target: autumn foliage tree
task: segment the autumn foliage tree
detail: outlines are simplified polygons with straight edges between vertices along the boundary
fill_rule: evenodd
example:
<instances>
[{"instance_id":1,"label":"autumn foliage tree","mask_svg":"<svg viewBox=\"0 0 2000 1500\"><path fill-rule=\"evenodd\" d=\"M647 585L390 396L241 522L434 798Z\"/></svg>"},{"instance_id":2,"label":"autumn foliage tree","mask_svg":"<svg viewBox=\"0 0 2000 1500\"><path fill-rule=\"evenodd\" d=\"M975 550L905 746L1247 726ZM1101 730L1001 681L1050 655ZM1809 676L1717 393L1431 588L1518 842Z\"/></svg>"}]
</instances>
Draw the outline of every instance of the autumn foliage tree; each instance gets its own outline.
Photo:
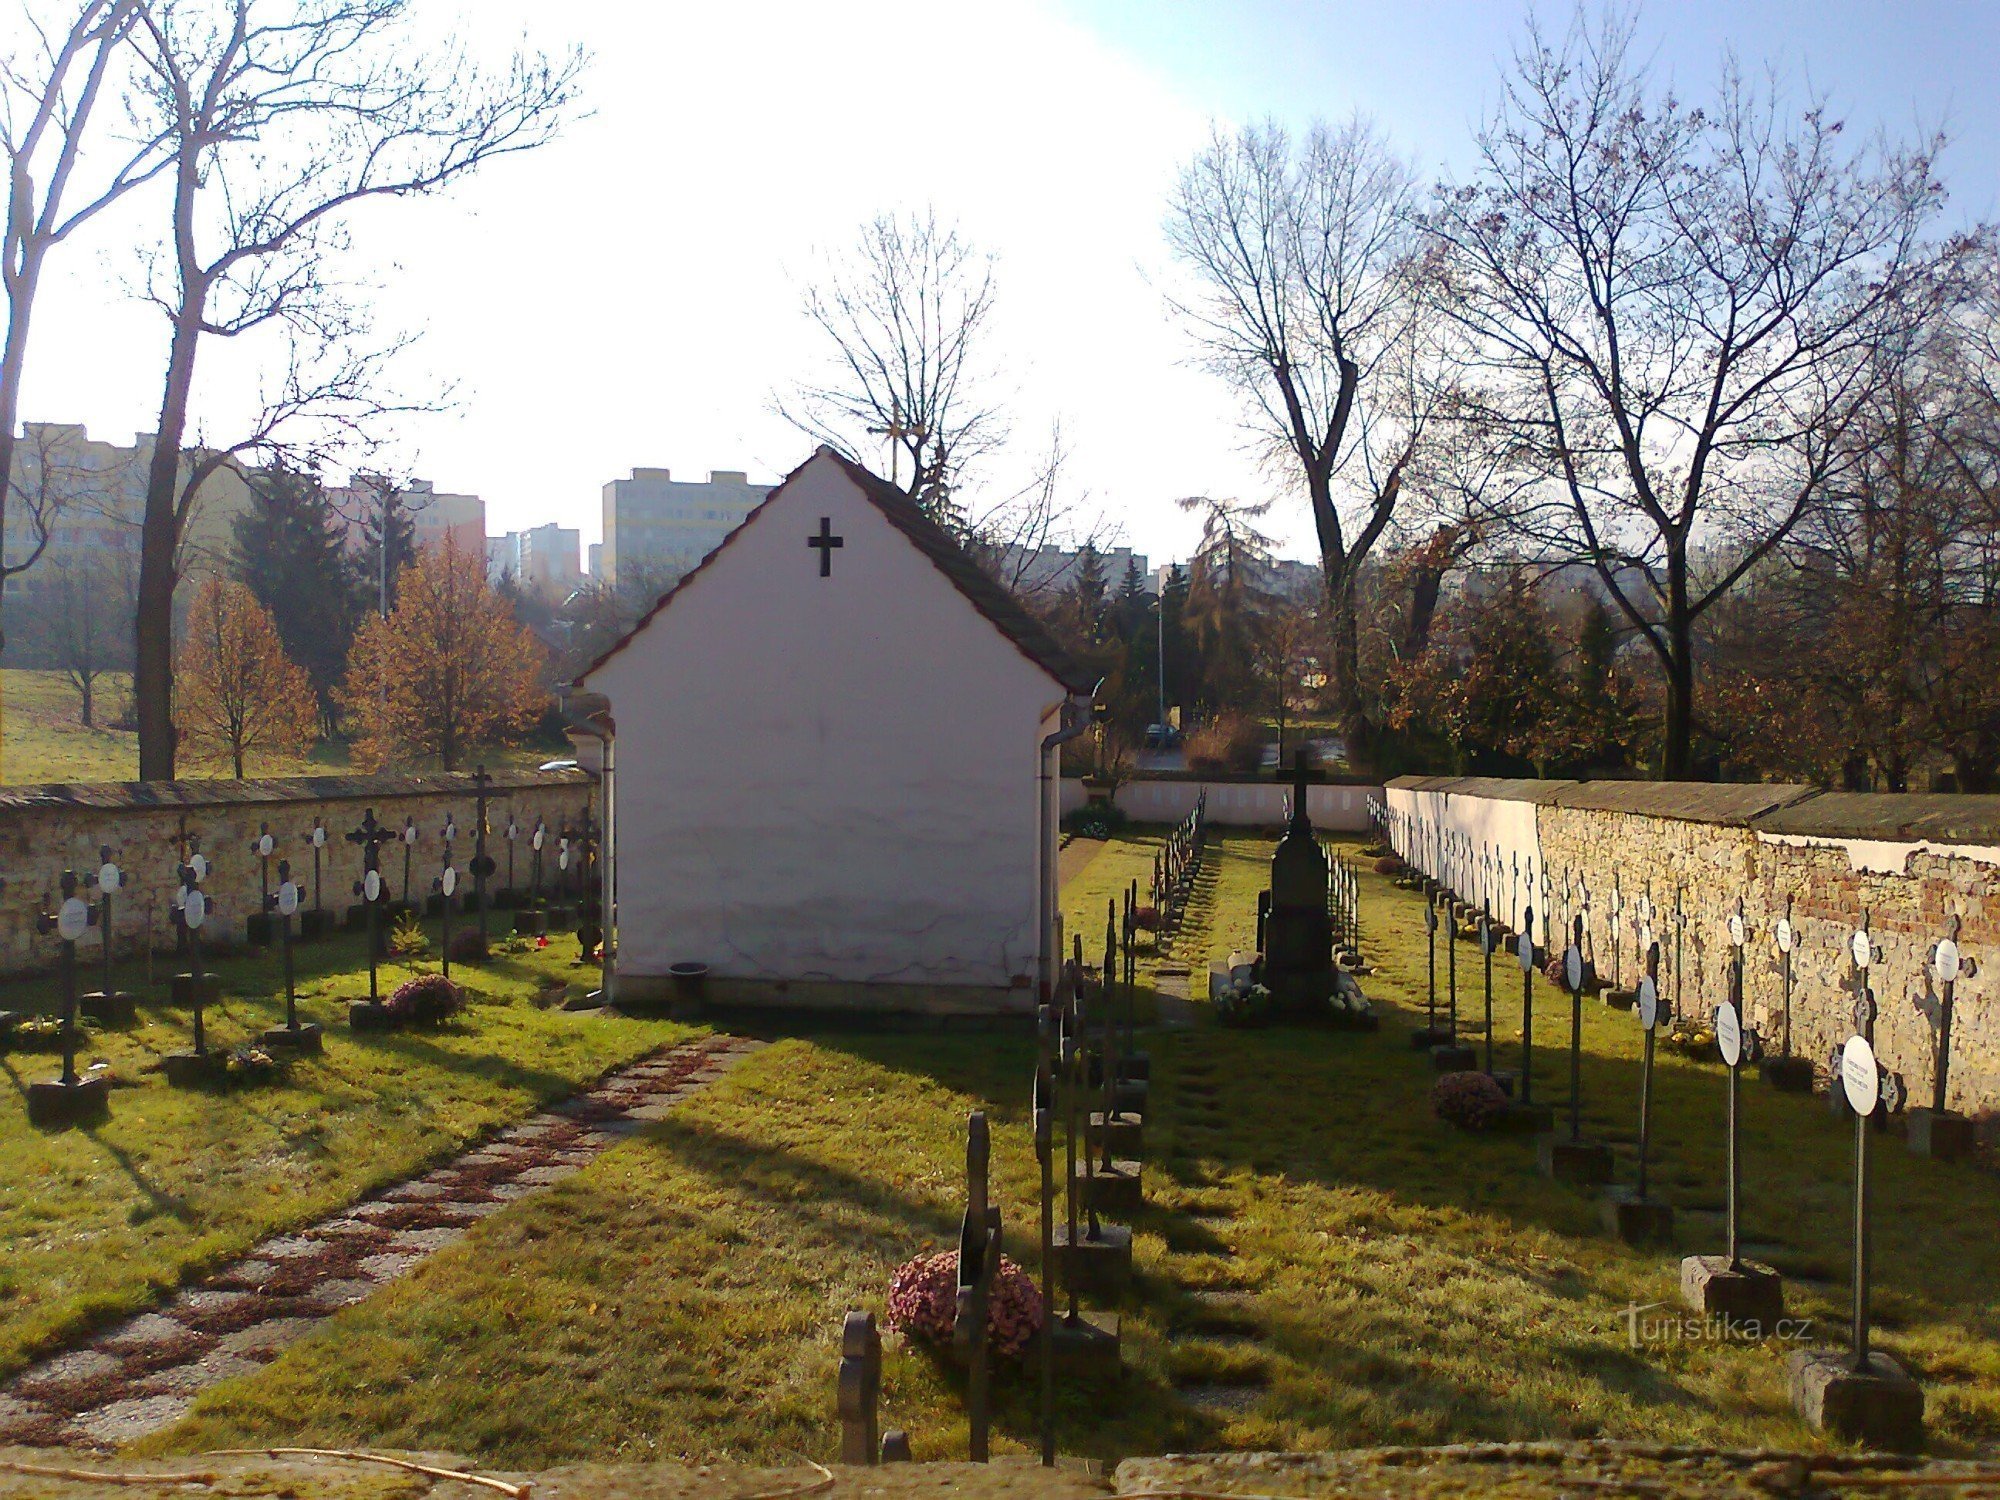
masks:
<instances>
[{"instance_id":1,"label":"autumn foliage tree","mask_svg":"<svg viewBox=\"0 0 2000 1500\"><path fill-rule=\"evenodd\" d=\"M541 643L515 619L506 601L487 583L483 559L449 545L424 551L400 576L395 606L387 617L370 616L356 636L340 695L343 709L356 730L355 758L370 769L414 760L433 761L446 770L456 769L473 748L518 735L534 724L549 699L543 683L546 659Z\"/></svg>"},{"instance_id":2,"label":"autumn foliage tree","mask_svg":"<svg viewBox=\"0 0 2000 1500\"><path fill-rule=\"evenodd\" d=\"M318 708L309 677L285 652L272 616L243 583L216 579L203 584L190 611L176 669L176 721L181 743L195 759L227 759L236 778L243 779L248 752L288 755L303 754L317 738Z\"/></svg>"}]
</instances>

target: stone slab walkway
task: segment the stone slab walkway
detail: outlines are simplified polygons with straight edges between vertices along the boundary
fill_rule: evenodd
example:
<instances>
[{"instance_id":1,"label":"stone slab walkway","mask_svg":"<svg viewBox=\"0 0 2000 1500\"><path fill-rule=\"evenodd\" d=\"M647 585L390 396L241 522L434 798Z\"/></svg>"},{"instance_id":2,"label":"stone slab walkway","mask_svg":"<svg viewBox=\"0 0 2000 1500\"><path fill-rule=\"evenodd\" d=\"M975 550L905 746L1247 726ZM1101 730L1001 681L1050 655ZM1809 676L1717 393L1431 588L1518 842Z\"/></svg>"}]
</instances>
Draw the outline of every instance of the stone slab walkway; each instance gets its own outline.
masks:
<instances>
[{"instance_id":1,"label":"stone slab walkway","mask_svg":"<svg viewBox=\"0 0 2000 1500\"><path fill-rule=\"evenodd\" d=\"M505 1205L564 1179L765 1044L736 1037L716 1036L655 1052L418 1177L404 1181L307 1228L268 1240L156 1310L139 1315L32 1367L0 1390L0 1443L113 1448L174 1424L204 1389L265 1364L324 1319L409 1272Z\"/></svg>"}]
</instances>

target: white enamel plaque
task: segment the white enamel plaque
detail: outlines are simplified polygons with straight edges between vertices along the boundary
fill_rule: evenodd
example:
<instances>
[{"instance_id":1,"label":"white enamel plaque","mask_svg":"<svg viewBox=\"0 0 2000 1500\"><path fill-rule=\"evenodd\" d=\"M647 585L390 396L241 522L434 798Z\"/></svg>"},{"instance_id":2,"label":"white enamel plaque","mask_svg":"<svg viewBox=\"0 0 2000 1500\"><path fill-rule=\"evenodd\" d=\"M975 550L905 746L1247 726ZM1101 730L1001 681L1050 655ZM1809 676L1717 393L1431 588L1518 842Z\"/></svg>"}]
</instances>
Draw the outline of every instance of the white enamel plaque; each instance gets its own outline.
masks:
<instances>
[{"instance_id":1,"label":"white enamel plaque","mask_svg":"<svg viewBox=\"0 0 2000 1500\"><path fill-rule=\"evenodd\" d=\"M299 894L297 885L289 880L281 883L277 891L277 910L282 916L289 917L297 912L299 904Z\"/></svg>"},{"instance_id":2,"label":"white enamel plaque","mask_svg":"<svg viewBox=\"0 0 2000 1500\"><path fill-rule=\"evenodd\" d=\"M183 909L185 925L190 929L199 929L205 921L206 913L206 898L199 889L188 891Z\"/></svg>"},{"instance_id":3,"label":"white enamel plaque","mask_svg":"<svg viewBox=\"0 0 2000 1500\"><path fill-rule=\"evenodd\" d=\"M97 883L101 892L105 894L114 893L120 889L122 882L122 873L115 863L107 862L100 867L97 876Z\"/></svg>"},{"instance_id":4,"label":"white enamel plaque","mask_svg":"<svg viewBox=\"0 0 2000 1500\"><path fill-rule=\"evenodd\" d=\"M1636 1007L1639 1020L1643 1030L1651 1031L1656 1027L1658 1016L1658 993L1656 984L1651 976L1643 976L1639 984Z\"/></svg>"},{"instance_id":5,"label":"white enamel plaque","mask_svg":"<svg viewBox=\"0 0 2000 1500\"><path fill-rule=\"evenodd\" d=\"M1791 954L1795 946L1795 933L1789 918L1780 918L1776 925L1775 934L1777 947L1783 953Z\"/></svg>"},{"instance_id":6,"label":"white enamel plaque","mask_svg":"<svg viewBox=\"0 0 2000 1500\"><path fill-rule=\"evenodd\" d=\"M1841 1055L1841 1073L1843 1087L1850 1105L1856 1114L1866 1117L1873 1114L1880 1097L1880 1080L1877 1062L1872 1047L1865 1038L1855 1035L1846 1042Z\"/></svg>"},{"instance_id":7,"label":"white enamel plaque","mask_svg":"<svg viewBox=\"0 0 2000 1500\"><path fill-rule=\"evenodd\" d=\"M1741 1063L1743 1038L1739 1014L1733 1004L1724 1003L1715 1010L1715 1029L1718 1048L1725 1064L1733 1068Z\"/></svg>"},{"instance_id":8,"label":"white enamel plaque","mask_svg":"<svg viewBox=\"0 0 2000 1500\"><path fill-rule=\"evenodd\" d=\"M88 930L90 913L89 905L81 898L72 896L64 900L57 913L57 933L62 939L73 942L82 938Z\"/></svg>"},{"instance_id":9,"label":"white enamel plaque","mask_svg":"<svg viewBox=\"0 0 2000 1500\"><path fill-rule=\"evenodd\" d=\"M366 873L364 880L364 893L365 899L372 902L380 898L381 886L381 878L379 872L371 870Z\"/></svg>"}]
</instances>

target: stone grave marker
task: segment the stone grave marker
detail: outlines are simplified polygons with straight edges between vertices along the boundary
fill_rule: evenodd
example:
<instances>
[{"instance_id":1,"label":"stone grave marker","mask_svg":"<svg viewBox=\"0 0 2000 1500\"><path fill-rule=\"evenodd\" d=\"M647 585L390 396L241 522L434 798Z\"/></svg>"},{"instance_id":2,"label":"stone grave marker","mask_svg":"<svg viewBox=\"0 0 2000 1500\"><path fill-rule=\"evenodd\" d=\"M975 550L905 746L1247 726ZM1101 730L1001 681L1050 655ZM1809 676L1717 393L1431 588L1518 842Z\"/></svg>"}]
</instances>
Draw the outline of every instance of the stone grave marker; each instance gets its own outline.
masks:
<instances>
[{"instance_id":1,"label":"stone grave marker","mask_svg":"<svg viewBox=\"0 0 2000 1500\"><path fill-rule=\"evenodd\" d=\"M102 1072L80 1077L76 1068L76 1040L79 1002L76 945L99 920L99 913L79 895L79 882L73 870L64 870L59 883L62 900L36 918L39 933L56 936L60 944L62 1000L59 1021L61 1044L61 1073L56 1079L31 1081L26 1086L28 1116L31 1123L40 1126L60 1125L100 1117L108 1111L110 1077Z\"/></svg>"},{"instance_id":2,"label":"stone grave marker","mask_svg":"<svg viewBox=\"0 0 2000 1500\"><path fill-rule=\"evenodd\" d=\"M1600 1186L1611 1180L1612 1160L1609 1146L1585 1139L1582 1132L1581 1033L1583 984L1585 979L1583 949L1584 918L1574 914L1561 962L1563 987L1571 1000L1571 1018L1569 1124L1566 1136L1552 1132L1538 1140L1538 1163L1545 1176L1579 1185Z\"/></svg>"},{"instance_id":3,"label":"stone grave marker","mask_svg":"<svg viewBox=\"0 0 2000 1500\"><path fill-rule=\"evenodd\" d=\"M1674 1233L1673 1205L1651 1197L1649 1183L1652 1099L1656 1038L1660 1014L1658 983L1659 952L1657 943L1648 942L1632 1009L1642 1029L1642 1056L1640 1080L1636 1183L1633 1188L1611 1187L1604 1197L1604 1216L1607 1228L1628 1244L1671 1244Z\"/></svg>"},{"instance_id":4,"label":"stone grave marker","mask_svg":"<svg viewBox=\"0 0 2000 1500\"><path fill-rule=\"evenodd\" d=\"M852 1309L845 1314L837 1376L837 1403L842 1429L840 1460L845 1465L872 1466L880 1460L879 1403L881 1380L881 1341L873 1313Z\"/></svg>"},{"instance_id":5,"label":"stone grave marker","mask_svg":"<svg viewBox=\"0 0 2000 1500\"><path fill-rule=\"evenodd\" d=\"M968 1368L967 1403L970 1426L970 1459L981 1464L990 1459L990 1425L988 1309L1001 1254L1002 1225L999 1209L989 1202L990 1143L984 1111L972 1111L968 1117L966 1160L966 1209L961 1223L953 1343Z\"/></svg>"},{"instance_id":6,"label":"stone grave marker","mask_svg":"<svg viewBox=\"0 0 2000 1500\"><path fill-rule=\"evenodd\" d=\"M1814 1069L1810 1059L1795 1054L1793 1049L1792 1020L1794 977L1794 955L1798 939L1792 916L1793 898L1788 893L1783 914L1773 926L1773 944L1778 956L1781 997L1778 1049L1774 1054L1767 1054L1760 1063L1760 1071L1766 1082L1784 1092L1810 1092L1814 1084Z\"/></svg>"},{"instance_id":7,"label":"stone grave marker","mask_svg":"<svg viewBox=\"0 0 2000 1500\"><path fill-rule=\"evenodd\" d=\"M344 837L361 851L363 859L363 876L354 884L354 892L362 905L366 925L369 968L369 994L367 999L350 1002L349 1025L355 1030L387 1029L390 1017L380 1000L378 966L382 948L380 913L388 895L380 870L381 847L397 835L377 821L373 808L367 808L362 822ZM409 845L405 842L406 858Z\"/></svg>"},{"instance_id":8,"label":"stone grave marker","mask_svg":"<svg viewBox=\"0 0 2000 1500\"><path fill-rule=\"evenodd\" d=\"M313 941L325 935L332 923L322 904L322 858L328 842L327 831L321 819L316 817L311 828L302 837L312 852L313 866L311 908L301 913L299 935L302 940Z\"/></svg>"},{"instance_id":9,"label":"stone grave marker","mask_svg":"<svg viewBox=\"0 0 2000 1500\"><path fill-rule=\"evenodd\" d=\"M279 884L270 899L276 920L285 992L285 1023L264 1030L261 1039L266 1048L282 1047L298 1053L319 1053L323 1047L322 1031L317 1023L301 1023L297 1013L292 945L292 917L300 911L300 891L292 876L289 860L280 860L278 868Z\"/></svg>"},{"instance_id":10,"label":"stone grave marker","mask_svg":"<svg viewBox=\"0 0 2000 1500\"><path fill-rule=\"evenodd\" d=\"M1853 1208L1853 1278L1850 1346L1848 1350L1798 1350L1788 1358L1787 1373L1793 1404L1810 1425L1871 1447L1911 1449L1923 1443L1924 1392L1895 1359L1871 1347L1870 1289L1872 1241L1869 1163L1870 1120L1882 1118L1900 1105L1901 1080L1882 1069L1871 1043L1876 1011L1866 977L1875 952L1865 925L1849 942L1853 962L1857 1030L1837 1053L1836 1091L1842 1094L1855 1121Z\"/></svg>"},{"instance_id":11,"label":"stone grave marker","mask_svg":"<svg viewBox=\"0 0 2000 1500\"><path fill-rule=\"evenodd\" d=\"M270 832L268 823L261 823L259 836L250 844L250 851L257 860L260 879L259 908L245 917L245 939L250 945L258 947L272 946L274 935L271 911L270 861L276 850L276 841Z\"/></svg>"},{"instance_id":12,"label":"stone grave marker","mask_svg":"<svg viewBox=\"0 0 2000 1500\"><path fill-rule=\"evenodd\" d=\"M187 989L192 1019L191 1050L166 1054L161 1061L166 1078L174 1086L200 1086L216 1080L224 1071L227 1059L208 1050L205 1029L205 1006L211 992L201 964L201 933L208 919L210 902L199 884L207 862L197 869L198 853L179 869L181 923L188 937L190 964Z\"/></svg>"},{"instance_id":13,"label":"stone grave marker","mask_svg":"<svg viewBox=\"0 0 2000 1500\"><path fill-rule=\"evenodd\" d=\"M1931 1103L1908 1110L1906 1140L1912 1152L1938 1160L1955 1160L1970 1155L1976 1139L1973 1120L1947 1107L1953 1019L1958 981L1976 974L1975 961L1963 955L1958 940L1962 920L1954 914L1949 932L1932 947L1924 973L1924 988L1912 997L1914 1006L1933 1030Z\"/></svg>"},{"instance_id":14,"label":"stone grave marker","mask_svg":"<svg viewBox=\"0 0 2000 1500\"><path fill-rule=\"evenodd\" d=\"M1751 1338L1771 1337L1784 1315L1783 1284L1779 1273L1770 1266L1744 1258L1741 1252L1740 1225L1741 1203L1740 1078L1742 1064L1756 1049L1756 1037L1743 1020L1743 956L1748 934L1741 899L1725 923L1731 954L1728 996L1713 1014L1717 1047L1726 1069L1725 1146L1725 1224L1726 1250L1723 1256L1689 1256L1681 1264L1681 1298L1693 1311L1724 1319L1730 1331Z\"/></svg>"},{"instance_id":15,"label":"stone grave marker","mask_svg":"<svg viewBox=\"0 0 2000 1500\"><path fill-rule=\"evenodd\" d=\"M117 989L114 980L115 948L114 897L124 886L123 872L115 861L111 847L107 843L99 848L100 865L88 879L98 892L96 921L99 931L101 974L100 989L84 993L80 1001L81 1013L101 1026L120 1027L133 1024L136 1019L136 995Z\"/></svg>"}]
</instances>

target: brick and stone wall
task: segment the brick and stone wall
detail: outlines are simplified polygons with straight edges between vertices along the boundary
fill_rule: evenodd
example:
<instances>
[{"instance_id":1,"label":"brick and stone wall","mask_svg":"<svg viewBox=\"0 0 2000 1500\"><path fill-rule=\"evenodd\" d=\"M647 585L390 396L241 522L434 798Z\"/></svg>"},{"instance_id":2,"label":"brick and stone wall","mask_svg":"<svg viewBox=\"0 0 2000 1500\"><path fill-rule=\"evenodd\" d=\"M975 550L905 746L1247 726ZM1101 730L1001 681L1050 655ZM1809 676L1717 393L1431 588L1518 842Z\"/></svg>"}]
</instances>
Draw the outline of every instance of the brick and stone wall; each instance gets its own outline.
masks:
<instances>
[{"instance_id":1,"label":"brick and stone wall","mask_svg":"<svg viewBox=\"0 0 2000 1500\"><path fill-rule=\"evenodd\" d=\"M328 910L344 911L361 868L360 852L343 837L373 808L379 822L398 830L413 817L421 833L411 861L413 890L427 892L443 861L441 830L448 814L458 825L455 862L469 890L475 801L470 773L417 776L302 777L278 780L25 786L0 788L0 975L52 969L57 959L54 940L36 933L35 921L68 866L81 877L99 868L99 846L109 845L125 884L113 903L117 953L140 953L149 933L156 949L173 942L168 905L185 837L195 839L211 865L204 887L212 903L211 932L241 941L245 921L261 900L259 861L251 848L266 825L276 841L272 880L279 857L288 858L310 905L313 861L308 836L316 818L329 830L322 862L323 901ZM521 830L516 846L517 884L528 883L530 835L538 819L546 821L545 880L554 878L556 834L588 807L596 819L596 779L584 771L495 771L489 787L489 849L498 864L495 886L505 884L508 860L504 831L511 815ZM394 895L402 895L402 846L389 845L381 862ZM96 928L78 949L86 965L97 958Z\"/></svg>"},{"instance_id":2,"label":"brick and stone wall","mask_svg":"<svg viewBox=\"0 0 2000 1500\"><path fill-rule=\"evenodd\" d=\"M1849 937L1865 918L1883 956L1870 975L1880 1012L1875 1041L1885 1064L1903 1075L1915 1104L1931 1101L1934 1033L1917 1006L1932 946L1959 920L1959 944L1978 969L1956 989L1948 1103L1969 1113L2000 1111L2000 797L1822 793L1805 786L1606 782L1507 783L1483 778L1401 778L1386 788L1388 804L1433 828L1440 823L1473 839L1475 867L1482 833L1510 820L1495 816L1500 805L1532 811L1532 836L1517 853L1533 858L1551 879L1553 919L1565 924L1589 898L1589 944L1602 973L1619 975L1632 984L1639 956L1633 916L1638 896L1651 890L1664 996L1676 993L1674 905L1684 913L1678 981L1686 1010L1703 1016L1726 996L1730 953L1725 922L1740 899L1747 926L1745 997L1748 1017L1774 1046L1781 1026L1782 980L1774 927L1788 909L1798 935L1793 957L1793 1046L1802 1055L1822 1060L1853 1031ZM1614 888L1625 909L1614 933L1609 914Z\"/></svg>"}]
</instances>

